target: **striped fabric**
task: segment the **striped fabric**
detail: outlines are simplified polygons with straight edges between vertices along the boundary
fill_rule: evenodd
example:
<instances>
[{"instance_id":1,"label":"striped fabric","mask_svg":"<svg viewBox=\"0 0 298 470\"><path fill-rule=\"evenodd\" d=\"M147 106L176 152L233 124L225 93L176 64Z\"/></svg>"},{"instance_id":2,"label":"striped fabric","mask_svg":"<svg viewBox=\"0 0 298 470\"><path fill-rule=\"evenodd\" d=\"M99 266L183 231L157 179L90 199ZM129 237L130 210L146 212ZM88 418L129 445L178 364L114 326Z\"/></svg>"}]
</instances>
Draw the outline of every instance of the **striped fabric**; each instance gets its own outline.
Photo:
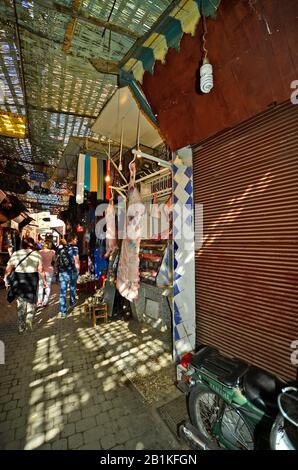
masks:
<instances>
[{"instance_id":1,"label":"striped fabric","mask_svg":"<svg viewBox=\"0 0 298 470\"><path fill-rule=\"evenodd\" d=\"M87 154L85 156L85 162L84 173L85 171L84 180L84 188L86 191L90 191L90 156L91 155Z\"/></svg>"},{"instance_id":2,"label":"striped fabric","mask_svg":"<svg viewBox=\"0 0 298 470\"><path fill-rule=\"evenodd\" d=\"M98 160L98 180L97 199L100 200L104 200L104 161L102 160Z\"/></svg>"},{"instance_id":3,"label":"striped fabric","mask_svg":"<svg viewBox=\"0 0 298 470\"><path fill-rule=\"evenodd\" d=\"M201 15L215 17L217 8L221 0L181 0L178 4L158 25L141 46L135 50L132 57L123 66L124 71L132 73L134 77L138 82L142 83L145 71L153 73L155 62L158 60L164 63L168 49L173 48L179 50L181 40L184 34L195 34L196 27L200 19Z\"/></svg>"},{"instance_id":4,"label":"striped fabric","mask_svg":"<svg viewBox=\"0 0 298 470\"><path fill-rule=\"evenodd\" d=\"M98 159L88 154L80 154L78 159L77 178L76 200L77 204L82 204L84 200L84 191L97 192L97 199L102 200L104 199L105 182L104 181L105 170L104 165L104 161Z\"/></svg>"},{"instance_id":5,"label":"striped fabric","mask_svg":"<svg viewBox=\"0 0 298 470\"><path fill-rule=\"evenodd\" d=\"M90 159L90 191L93 192L97 192L98 188L98 169L97 160L96 158L91 156Z\"/></svg>"}]
</instances>

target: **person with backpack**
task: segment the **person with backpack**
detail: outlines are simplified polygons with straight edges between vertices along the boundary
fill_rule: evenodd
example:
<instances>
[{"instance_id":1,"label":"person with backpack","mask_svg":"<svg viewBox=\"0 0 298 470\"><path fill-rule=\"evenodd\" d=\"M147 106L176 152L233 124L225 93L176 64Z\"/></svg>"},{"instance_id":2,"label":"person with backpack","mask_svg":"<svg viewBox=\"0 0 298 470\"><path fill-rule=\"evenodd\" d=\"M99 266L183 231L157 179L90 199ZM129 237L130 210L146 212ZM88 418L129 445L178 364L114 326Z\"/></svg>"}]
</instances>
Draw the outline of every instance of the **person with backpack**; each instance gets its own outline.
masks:
<instances>
[{"instance_id":1,"label":"person with backpack","mask_svg":"<svg viewBox=\"0 0 298 470\"><path fill-rule=\"evenodd\" d=\"M76 286L80 269L79 253L77 245L77 239L76 235L69 235L69 245L63 238L57 252L57 265L59 274L60 290L60 295L59 300L60 310L59 315L61 318L65 318L67 314L67 304L66 300L68 284L70 288L70 307L74 307L76 300Z\"/></svg>"}]
</instances>

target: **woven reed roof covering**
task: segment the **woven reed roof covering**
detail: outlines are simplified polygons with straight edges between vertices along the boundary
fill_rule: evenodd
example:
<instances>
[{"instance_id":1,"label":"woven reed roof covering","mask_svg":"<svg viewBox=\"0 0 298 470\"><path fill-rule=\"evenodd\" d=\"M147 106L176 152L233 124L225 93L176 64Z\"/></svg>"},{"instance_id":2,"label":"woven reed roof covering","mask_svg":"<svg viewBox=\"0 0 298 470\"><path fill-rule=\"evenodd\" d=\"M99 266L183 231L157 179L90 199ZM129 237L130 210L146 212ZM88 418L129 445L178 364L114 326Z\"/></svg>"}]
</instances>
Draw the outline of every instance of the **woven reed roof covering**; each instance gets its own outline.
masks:
<instances>
[{"instance_id":1,"label":"woven reed roof covering","mask_svg":"<svg viewBox=\"0 0 298 470\"><path fill-rule=\"evenodd\" d=\"M4 89L4 102L0 102L0 110L27 116L27 135L22 139L0 136L0 151L2 157L15 158L23 162L28 162L28 169L34 168L39 170L43 163L42 171L51 172L56 167L71 136L84 137L91 136L90 128L106 101L111 97L117 86L116 72L119 64L138 39L146 34L170 4L170 0L0 0L0 80ZM51 196L35 197L41 206L63 205L62 197L55 194ZM34 202L34 192L30 196Z\"/></svg>"}]
</instances>

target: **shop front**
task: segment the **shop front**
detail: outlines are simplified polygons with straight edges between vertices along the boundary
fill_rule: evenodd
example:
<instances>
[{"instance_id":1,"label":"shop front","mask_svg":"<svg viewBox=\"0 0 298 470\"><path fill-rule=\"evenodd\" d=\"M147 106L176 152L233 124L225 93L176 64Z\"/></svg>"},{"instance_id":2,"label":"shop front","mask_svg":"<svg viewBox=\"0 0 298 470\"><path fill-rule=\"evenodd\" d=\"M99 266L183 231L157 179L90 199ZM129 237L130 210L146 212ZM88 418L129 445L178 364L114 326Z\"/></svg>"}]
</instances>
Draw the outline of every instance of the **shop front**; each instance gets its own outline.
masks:
<instances>
[{"instance_id":1,"label":"shop front","mask_svg":"<svg viewBox=\"0 0 298 470\"><path fill-rule=\"evenodd\" d=\"M164 64L156 62L153 75L145 72L142 78L144 92L159 120L160 127L174 153L174 176L185 179L174 200L184 203L188 196L196 217L193 270L182 268L183 277L174 281L174 316L176 329L191 341L178 342L178 357L186 349L191 350L204 344L214 346L230 356L237 356L289 380L296 377L297 367L293 355L298 334L296 318L297 302L297 221L295 203L297 196L297 125L298 111L293 90L297 73L292 58L296 53L293 12L298 10L295 1L282 5L278 13L267 5L252 7L251 2L233 2L233 7L227 2L222 2L215 21L205 17L200 21L194 37L186 35L182 38L179 51L169 50ZM202 82L202 66L207 63L212 64L213 76L209 75L209 89L204 89ZM181 242L176 240L175 249L176 270L183 266L184 252L179 250ZM187 164L179 155L187 151L191 153ZM187 298L185 290L186 286L195 286Z\"/></svg>"},{"instance_id":2,"label":"shop front","mask_svg":"<svg viewBox=\"0 0 298 470\"><path fill-rule=\"evenodd\" d=\"M196 250L196 339L198 344L206 344L218 347L222 352L239 357L289 380L296 378L296 368L291 359L294 341L297 337L297 278L298 264L296 239L298 227L296 206L298 169L297 153L298 145L296 129L298 125L298 110L289 102L261 114L230 130L193 146L194 202L204 207L204 245Z\"/></svg>"}]
</instances>

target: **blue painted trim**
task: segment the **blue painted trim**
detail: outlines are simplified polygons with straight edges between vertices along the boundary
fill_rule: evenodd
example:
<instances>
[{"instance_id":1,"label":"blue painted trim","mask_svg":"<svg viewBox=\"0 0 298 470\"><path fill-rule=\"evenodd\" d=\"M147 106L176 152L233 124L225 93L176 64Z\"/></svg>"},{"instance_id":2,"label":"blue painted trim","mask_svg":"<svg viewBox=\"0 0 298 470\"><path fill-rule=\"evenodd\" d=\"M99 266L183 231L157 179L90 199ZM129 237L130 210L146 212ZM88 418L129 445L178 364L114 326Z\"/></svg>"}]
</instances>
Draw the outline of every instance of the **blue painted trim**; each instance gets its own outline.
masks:
<instances>
[{"instance_id":1,"label":"blue painted trim","mask_svg":"<svg viewBox=\"0 0 298 470\"><path fill-rule=\"evenodd\" d=\"M84 184L84 188L86 191L90 191L90 155L88 154L87 153L85 157L85 161Z\"/></svg>"},{"instance_id":2,"label":"blue painted trim","mask_svg":"<svg viewBox=\"0 0 298 470\"><path fill-rule=\"evenodd\" d=\"M129 86L135 98L144 112L155 125L158 125L158 122L145 96L143 92L138 84L134 78L133 74L127 72L123 70L120 70L119 81L119 87Z\"/></svg>"}]
</instances>

